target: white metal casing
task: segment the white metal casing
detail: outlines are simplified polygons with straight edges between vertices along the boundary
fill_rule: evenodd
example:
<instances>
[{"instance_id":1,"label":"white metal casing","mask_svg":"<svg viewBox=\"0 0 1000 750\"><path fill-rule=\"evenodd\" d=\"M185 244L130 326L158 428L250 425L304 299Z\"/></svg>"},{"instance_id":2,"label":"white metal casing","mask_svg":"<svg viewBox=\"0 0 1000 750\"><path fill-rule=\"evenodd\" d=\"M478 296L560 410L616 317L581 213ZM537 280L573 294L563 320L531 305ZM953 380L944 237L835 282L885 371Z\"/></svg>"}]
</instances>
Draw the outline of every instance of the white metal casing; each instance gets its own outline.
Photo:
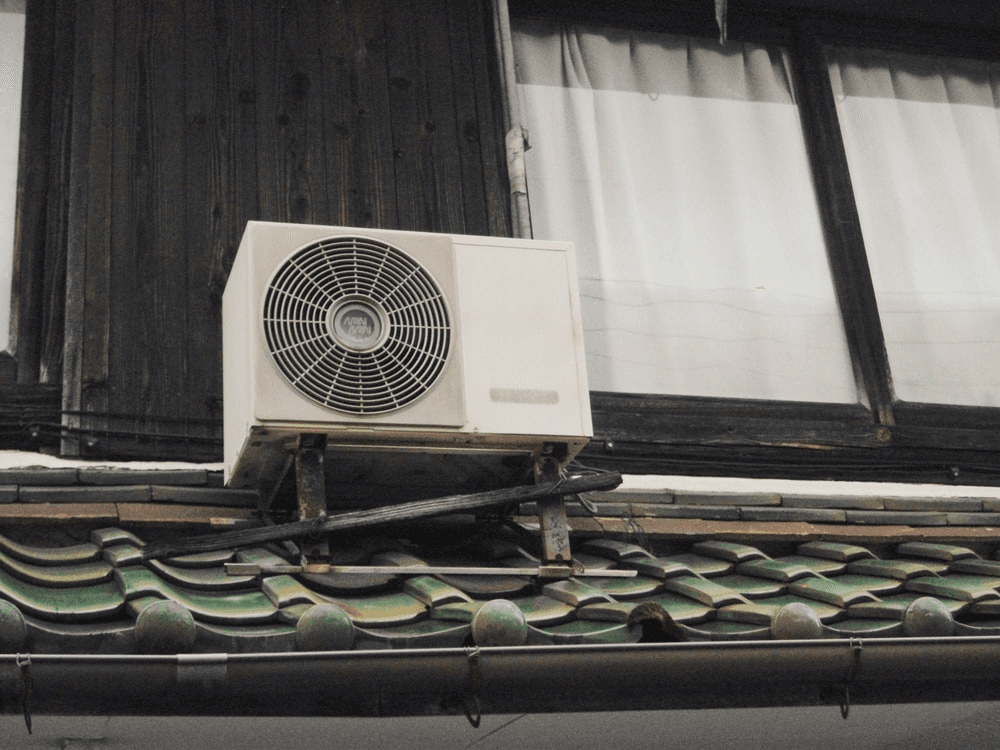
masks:
<instances>
[{"instance_id":1,"label":"white metal casing","mask_svg":"<svg viewBox=\"0 0 1000 750\"><path fill-rule=\"evenodd\" d=\"M564 459L578 453L592 433L574 250L571 243L253 221L247 224L223 297L224 429L226 482L233 486L253 486L289 440L302 433L326 433L329 445L382 450L396 447L450 451L540 452L546 445L565 446ZM370 238L401 250L432 276L445 296L454 331L451 354L443 373L430 390L413 403L389 413L357 415L330 409L302 395L277 368L263 341L263 298L273 274L287 258L309 244L341 236Z\"/></svg>"}]
</instances>

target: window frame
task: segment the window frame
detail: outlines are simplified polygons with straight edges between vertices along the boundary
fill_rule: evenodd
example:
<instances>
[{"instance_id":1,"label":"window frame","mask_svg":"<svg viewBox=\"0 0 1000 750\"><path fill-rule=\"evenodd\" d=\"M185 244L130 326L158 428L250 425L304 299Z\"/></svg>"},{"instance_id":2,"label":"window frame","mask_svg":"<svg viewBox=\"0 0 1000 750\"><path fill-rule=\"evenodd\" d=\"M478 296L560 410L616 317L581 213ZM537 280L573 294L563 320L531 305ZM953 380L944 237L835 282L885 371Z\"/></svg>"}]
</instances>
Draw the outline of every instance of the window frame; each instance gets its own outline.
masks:
<instances>
[{"instance_id":1,"label":"window frame","mask_svg":"<svg viewBox=\"0 0 1000 750\"><path fill-rule=\"evenodd\" d=\"M650 473L1000 485L1000 408L907 402L895 398L886 348L824 51L827 46L855 46L910 53L1000 59L995 41L999 20L980 2L935 6L919 18L899 17L913 11L875 4L869 17L835 13L836 4L821 0L792 5L788 0L748 3L729 0L728 38L787 47L796 70L794 85L820 209L831 272L859 392L858 404L833 404L745 399L591 392L595 438L580 458L583 462L634 473ZM540 18L586 24L639 28L719 39L712 2L664 5L644 0L615 5L577 0L507 0L510 17Z\"/></svg>"}]
</instances>

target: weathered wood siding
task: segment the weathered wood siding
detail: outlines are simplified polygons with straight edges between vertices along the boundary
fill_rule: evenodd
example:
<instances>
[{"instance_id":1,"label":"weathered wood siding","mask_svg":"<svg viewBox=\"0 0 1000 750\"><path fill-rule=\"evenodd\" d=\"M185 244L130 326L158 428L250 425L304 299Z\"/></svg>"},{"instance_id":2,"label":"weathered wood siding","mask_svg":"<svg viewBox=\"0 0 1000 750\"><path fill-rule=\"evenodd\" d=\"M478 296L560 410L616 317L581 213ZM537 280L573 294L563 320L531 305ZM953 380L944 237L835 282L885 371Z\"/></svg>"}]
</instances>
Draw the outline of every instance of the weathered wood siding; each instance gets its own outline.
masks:
<instances>
[{"instance_id":1,"label":"weathered wood siding","mask_svg":"<svg viewBox=\"0 0 1000 750\"><path fill-rule=\"evenodd\" d=\"M222 384L220 298L246 220L256 219L498 235L509 234L502 135L488 2L476 0L28 0L38 53L29 62L50 85L34 84L30 95L47 104L44 128L26 134L27 164L44 165L28 172L27 190L45 198L45 209L24 198L20 215L25 258L43 258L67 269L65 315L45 313L47 345L21 380L62 378L68 423L84 452L208 456L219 453ZM149 433L142 441L111 433Z\"/></svg>"}]
</instances>

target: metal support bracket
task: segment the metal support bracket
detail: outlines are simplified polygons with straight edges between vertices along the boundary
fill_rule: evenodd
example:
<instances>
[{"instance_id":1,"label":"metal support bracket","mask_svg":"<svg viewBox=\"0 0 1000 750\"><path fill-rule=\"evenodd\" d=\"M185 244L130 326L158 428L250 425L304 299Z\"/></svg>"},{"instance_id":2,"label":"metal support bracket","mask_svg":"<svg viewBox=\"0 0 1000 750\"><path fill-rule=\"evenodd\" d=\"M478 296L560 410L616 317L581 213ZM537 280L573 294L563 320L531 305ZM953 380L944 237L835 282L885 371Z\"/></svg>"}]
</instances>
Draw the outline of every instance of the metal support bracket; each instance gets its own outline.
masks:
<instances>
[{"instance_id":1,"label":"metal support bracket","mask_svg":"<svg viewBox=\"0 0 1000 750\"><path fill-rule=\"evenodd\" d=\"M326 436L322 434L301 434L296 444L294 461L299 520L325 517L327 513L324 462ZM319 558L328 560L330 553L329 544L324 535L323 539L304 540L301 551L304 558L315 560Z\"/></svg>"},{"instance_id":2,"label":"metal support bracket","mask_svg":"<svg viewBox=\"0 0 1000 750\"><path fill-rule=\"evenodd\" d=\"M571 566L572 562L569 535L569 529L563 494L554 494L537 500L543 562L548 565L555 564ZM536 465L536 483L554 483L558 487L560 480L560 465L553 457L542 457Z\"/></svg>"}]
</instances>

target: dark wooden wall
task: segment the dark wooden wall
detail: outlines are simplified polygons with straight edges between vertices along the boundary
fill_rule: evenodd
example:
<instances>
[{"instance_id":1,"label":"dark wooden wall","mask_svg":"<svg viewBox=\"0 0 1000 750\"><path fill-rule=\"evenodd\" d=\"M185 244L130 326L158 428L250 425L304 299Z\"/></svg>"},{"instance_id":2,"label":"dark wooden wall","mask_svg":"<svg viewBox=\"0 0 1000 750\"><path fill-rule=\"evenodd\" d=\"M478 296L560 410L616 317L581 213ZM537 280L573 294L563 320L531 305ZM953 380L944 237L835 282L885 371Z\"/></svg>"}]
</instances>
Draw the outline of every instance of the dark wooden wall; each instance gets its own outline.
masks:
<instances>
[{"instance_id":1,"label":"dark wooden wall","mask_svg":"<svg viewBox=\"0 0 1000 750\"><path fill-rule=\"evenodd\" d=\"M20 382L63 383L63 409L69 416L66 448L99 454L215 456L221 447L221 293L246 220L253 219L396 228L505 236L510 233L500 107L488 0L28 0L27 121L22 156L16 346Z\"/></svg>"}]
</instances>

